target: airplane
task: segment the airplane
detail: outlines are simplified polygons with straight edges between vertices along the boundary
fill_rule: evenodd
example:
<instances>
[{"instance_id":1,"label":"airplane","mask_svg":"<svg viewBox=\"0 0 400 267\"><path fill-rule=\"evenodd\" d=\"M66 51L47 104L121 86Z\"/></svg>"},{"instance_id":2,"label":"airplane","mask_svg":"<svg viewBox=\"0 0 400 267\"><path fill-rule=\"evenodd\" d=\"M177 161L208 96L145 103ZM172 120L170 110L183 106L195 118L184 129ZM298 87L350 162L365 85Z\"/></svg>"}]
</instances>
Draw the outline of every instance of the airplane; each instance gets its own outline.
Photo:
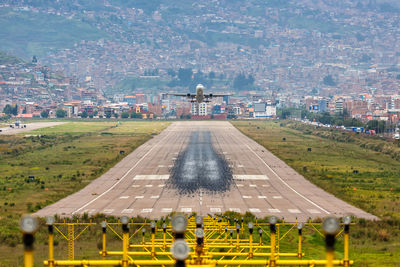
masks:
<instances>
[{"instance_id":1,"label":"airplane","mask_svg":"<svg viewBox=\"0 0 400 267\"><path fill-rule=\"evenodd\" d=\"M219 97L230 96L233 94L211 94L213 93L208 94L204 94L204 87L202 84L198 84L196 87L196 94L189 94L191 93L183 94L168 94L170 95L186 97L193 103L195 102L199 103L206 102L206 103L210 102L210 99L214 97Z\"/></svg>"}]
</instances>

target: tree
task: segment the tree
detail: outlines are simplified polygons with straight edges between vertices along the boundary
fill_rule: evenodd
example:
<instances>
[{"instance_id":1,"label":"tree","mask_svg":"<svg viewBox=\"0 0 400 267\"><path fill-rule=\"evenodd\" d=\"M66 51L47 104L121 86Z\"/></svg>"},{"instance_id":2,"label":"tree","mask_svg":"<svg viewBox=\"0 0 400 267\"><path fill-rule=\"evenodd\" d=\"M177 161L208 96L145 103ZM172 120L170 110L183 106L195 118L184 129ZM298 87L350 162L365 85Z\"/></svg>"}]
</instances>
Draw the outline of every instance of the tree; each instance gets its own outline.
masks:
<instances>
[{"instance_id":1,"label":"tree","mask_svg":"<svg viewBox=\"0 0 400 267\"><path fill-rule=\"evenodd\" d=\"M3 112L4 113L10 115L18 115L18 105L15 105L13 106L9 104L8 104L4 107Z\"/></svg>"},{"instance_id":2,"label":"tree","mask_svg":"<svg viewBox=\"0 0 400 267\"><path fill-rule=\"evenodd\" d=\"M246 75L242 72L241 72L234 78L233 87L238 90L242 90L247 88L245 87L249 87L253 86L254 82L254 78L251 74L246 77Z\"/></svg>"},{"instance_id":3,"label":"tree","mask_svg":"<svg viewBox=\"0 0 400 267\"><path fill-rule=\"evenodd\" d=\"M176 72L172 69L170 67L167 71L167 74L172 77L175 77L176 76Z\"/></svg>"},{"instance_id":4,"label":"tree","mask_svg":"<svg viewBox=\"0 0 400 267\"><path fill-rule=\"evenodd\" d=\"M40 114L41 117L44 118L48 118L49 114L46 110L43 110Z\"/></svg>"},{"instance_id":5,"label":"tree","mask_svg":"<svg viewBox=\"0 0 400 267\"><path fill-rule=\"evenodd\" d=\"M211 71L210 73L209 71L208 78L212 80L213 78L214 80L216 76L215 72Z\"/></svg>"},{"instance_id":6,"label":"tree","mask_svg":"<svg viewBox=\"0 0 400 267\"><path fill-rule=\"evenodd\" d=\"M62 118L66 117L67 113L67 112L62 109L57 109L56 113L56 117L58 118Z\"/></svg>"},{"instance_id":7,"label":"tree","mask_svg":"<svg viewBox=\"0 0 400 267\"><path fill-rule=\"evenodd\" d=\"M34 55L32 59L32 63L36 64L38 61L36 56Z\"/></svg>"},{"instance_id":8,"label":"tree","mask_svg":"<svg viewBox=\"0 0 400 267\"><path fill-rule=\"evenodd\" d=\"M189 85L192 79L193 72L191 68L186 69L184 68L180 68L178 71L178 79L180 80L181 84L182 85L186 86Z\"/></svg>"},{"instance_id":9,"label":"tree","mask_svg":"<svg viewBox=\"0 0 400 267\"><path fill-rule=\"evenodd\" d=\"M88 113L85 109L81 114L81 118L87 118L88 117Z\"/></svg>"},{"instance_id":10,"label":"tree","mask_svg":"<svg viewBox=\"0 0 400 267\"><path fill-rule=\"evenodd\" d=\"M385 131L386 125L385 121L372 120L367 123L367 128L370 130L374 130L378 133L383 133Z\"/></svg>"},{"instance_id":11,"label":"tree","mask_svg":"<svg viewBox=\"0 0 400 267\"><path fill-rule=\"evenodd\" d=\"M121 114L121 118L125 119L128 118L129 118L129 112L122 112Z\"/></svg>"},{"instance_id":12,"label":"tree","mask_svg":"<svg viewBox=\"0 0 400 267\"><path fill-rule=\"evenodd\" d=\"M141 119L142 118L142 114L140 113L132 112L130 115L131 118L136 118Z\"/></svg>"},{"instance_id":13,"label":"tree","mask_svg":"<svg viewBox=\"0 0 400 267\"><path fill-rule=\"evenodd\" d=\"M323 78L323 82L325 85L332 86L336 86L336 82L333 79L332 75L328 75Z\"/></svg>"}]
</instances>

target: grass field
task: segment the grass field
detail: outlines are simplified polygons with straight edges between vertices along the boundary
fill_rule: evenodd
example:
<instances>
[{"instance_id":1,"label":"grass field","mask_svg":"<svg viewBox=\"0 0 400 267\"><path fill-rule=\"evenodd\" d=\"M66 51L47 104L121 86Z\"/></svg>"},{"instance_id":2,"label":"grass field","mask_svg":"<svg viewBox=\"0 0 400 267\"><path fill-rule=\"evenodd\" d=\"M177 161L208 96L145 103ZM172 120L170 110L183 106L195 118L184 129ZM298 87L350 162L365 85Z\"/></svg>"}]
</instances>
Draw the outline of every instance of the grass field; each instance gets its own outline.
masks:
<instances>
[{"instance_id":1,"label":"grass field","mask_svg":"<svg viewBox=\"0 0 400 267\"><path fill-rule=\"evenodd\" d=\"M396 158L398 145L386 141L368 137L363 137L350 133L344 133L305 126L290 122L283 123L275 121L239 121L233 123L239 130L259 143L283 160L301 174L318 186L344 200L373 214L382 219L378 222L367 222L362 220L353 228L351 238L351 256L358 261L355 266L400 266L400 161ZM380 147L386 147L386 150L378 151ZM308 152L309 147L312 151Z\"/></svg>"},{"instance_id":2,"label":"grass field","mask_svg":"<svg viewBox=\"0 0 400 267\"><path fill-rule=\"evenodd\" d=\"M351 229L351 243L350 258L356 260L355 266L399 266L400 259L399 214L400 199L399 180L400 163L396 158L396 146L381 140L353 136L352 142L343 142L351 138L342 138L341 132L335 139L323 130L297 126L289 123L256 121L246 122L239 121L232 123L247 135L253 138L317 185L345 200L382 218L380 222L359 221ZM167 126L168 122L124 121L117 127L117 122L70 121L66 124L37 130L15 136L0 136L0 221L0 266L21 266L23 261L21 239L17 221L23 213L33 212L78 190L103 173L121 159L120 150L131 151ZM98 227L92 227L75 242L75 254L77 259L99 259L98 252L101 231ZM324 258L323 239L316 231L308 228L304 233L306 258ZM39 265L47 257L46 228L42 219L42 226L36 236L35 262ZM282 240L280 250L286 252L296 252L297 231L292 231ZM57 259L66 259L67 244L58 233L55 238L56 242L55 255ZM120 250L121 242L109 235L108 249ZM337 243L337 257L343 257L342 249L343 245L341 237ZM246 221L254 221L250 214L246 214ZM101 215L93 219L99 223L103 218ZM240 217L241 215L230 213L230 216ZM386 147L384 151L376 151L381 147ZM312 148L312 152L307 152L308 147ZM352 172L358 170L357 174Z\"/></svg>"},{"instance_id":3,"label":"grass field","mask_svg":"<svg viewBox=\"0 0 400 267\"><path fill-rule=\"evenodd\" d=\"M133 122L123 122L119 125L115 122L71 122L62 125L41 129L15 136L0 136L0 222L0 266L21 266L16 261L10 261L9 254L20 242L20 236L18 228L18 221L21 214L33 212L70 194L82 188L122 159L119 151L124 150L126 155L168 126L168 122L154 122L137 121ZM33 135L28 137L24 135ZM18 254L20 258L22 254Z\"/></svg>"}]
</instances>

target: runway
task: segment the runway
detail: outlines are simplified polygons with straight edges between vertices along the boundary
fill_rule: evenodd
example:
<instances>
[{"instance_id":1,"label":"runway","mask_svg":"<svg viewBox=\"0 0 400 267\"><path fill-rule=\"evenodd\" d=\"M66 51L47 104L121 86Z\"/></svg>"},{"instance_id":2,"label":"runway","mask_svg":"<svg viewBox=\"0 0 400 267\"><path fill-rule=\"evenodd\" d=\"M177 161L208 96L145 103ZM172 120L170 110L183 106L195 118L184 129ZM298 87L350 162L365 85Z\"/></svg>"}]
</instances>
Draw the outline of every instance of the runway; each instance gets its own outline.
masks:
<instances>
[{"instance_id":1,"label":"runway","mask_svg":"<svg viewBox=\"0 0 400 267\"><path fill-rule=\"evenodd\" d=\"M346 203L312 184L263 147L241 133L227 121L187 121L185 122L175 122L160 134L139 147L107 172L80 191L38 211L35 215L44 216L57 214L63 217L87 213L91 215L98 213L117 216L141 216L151 218L159 218L175 211L188 213L195 212L202 215L232 211L243 213L249 211L258 217L273 215L285 218L285 221L292 222L297 219L303 221L309 218L316 218L331 215L338 216L351 215L374 220L378 218Z\"/></svg>"},{"instance_id":2,"label":"runway","mask_svg":"<svg viewBox=\"0 0 400 267\"><path fill-rule=\"evenodd\" d=\"M12 135L20 133L27 132L34 130L43 128L56 126L59 125L67 123L65 122L39 122L35 123L31 123L27 124L22 123L21 125L26 125L26 128L20 127L22 128L16 128L6 127L0 128L0 135Z\"/></svg>"}]
</instances>

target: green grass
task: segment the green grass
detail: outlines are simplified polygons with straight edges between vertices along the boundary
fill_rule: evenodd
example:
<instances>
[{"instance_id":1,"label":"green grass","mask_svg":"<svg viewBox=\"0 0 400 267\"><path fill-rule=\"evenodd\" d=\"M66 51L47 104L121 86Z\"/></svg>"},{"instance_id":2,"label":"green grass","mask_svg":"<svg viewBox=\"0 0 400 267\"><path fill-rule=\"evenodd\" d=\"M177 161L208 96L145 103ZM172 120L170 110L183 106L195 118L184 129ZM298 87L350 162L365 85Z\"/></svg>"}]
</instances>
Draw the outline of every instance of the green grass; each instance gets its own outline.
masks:
<instances>
[{"instance_id":1,"label":"green grass","mask_svg":"<svg viewBox=\"0 0 400 267\"><path fill-rule=\"evenodd\" d=\"M351 256L358 261L355 266L397 266L400 261L400 238L399 234L400 218L400 161L396 158L398 145L379 139L358 136L354 134L318 129L289 122L284 123L268 121L247 122L239 121L233 123L238 129L262 145L315 184L338 197L381 218L381 222L366 222L362 220L352 229ZM376 147L386 147L386 150L378 151ZM352 172L358 170L358 175ZM306 151L310 146L311 152ZM284 136L287 141L282 141Z\"/></svg>"},{"instance_id":2,"label":"green grass","mask_svg":"<svg viewBox=\"0 0 400 267\"><path fill-rule=\"evenodd\" d=\"M126 155L168 126L168 122L125 121L116 127L117 122L71 122L61 125L37 130L27 133L36 135L27 137L23 135L5 136L0 136L0 222L0 266L20 266L20 264L3 252L11 251L21 242L18 227L18 220L22 214L34 212L43 207L59 200L84 187L122 159L124 155L120 155L120 151L124 150ZM17 254L21 258L20 249Z\"/></svg>"}]
</instances>

